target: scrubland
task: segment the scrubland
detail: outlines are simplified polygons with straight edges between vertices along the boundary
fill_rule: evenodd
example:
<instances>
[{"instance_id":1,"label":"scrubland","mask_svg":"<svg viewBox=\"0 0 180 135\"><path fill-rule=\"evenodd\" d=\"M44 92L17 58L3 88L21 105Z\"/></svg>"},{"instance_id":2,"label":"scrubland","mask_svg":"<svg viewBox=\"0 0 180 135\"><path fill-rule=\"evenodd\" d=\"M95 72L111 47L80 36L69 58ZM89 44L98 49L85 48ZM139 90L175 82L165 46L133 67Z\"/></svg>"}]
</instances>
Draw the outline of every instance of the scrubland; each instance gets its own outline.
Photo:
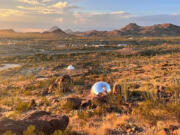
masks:
<instances>
[{"instance_id":1,"label":"scrubland","mask_svg":"<svg viewBox=\"0 0 180 135\"><path fill-rule=\"evenodd\" d=\"M69 50L80 49L86 51L77 53L38 53L28 55L6 56L0 58L0 64L11 63L19 64L21 67L11 68L6 70L0 71L0 118L7 117L13 119L18 119L22 117L27 113L33 110L40 110L56 114L64 114L68 116L70 120L67 130L63 132L57 130L54 135L69 134L112 135L129 134L150 135L157 134L161 135L168 134L180 135L180 45L176 43L171 44L167 42L179 41L178 37L172 38L161 38L165 43L155 45L151 45L151 41L158 40L158 38L149 38L150 45L130 45L123 47L114 47L110 45L103 47L74 47L70 46L61 50ZM53 89L50 93L47 93L51 84L59 77L65 75L69 75L73 81L70 87L72 91L68 93L61 93L58 88ZM112 92L104 97L98 98L93 98L90 93L91 86L98 81L103 81L108 82L111 86ZM83 102L90 100L92 101L91 105L74 107L74 103L64 102L64 97L72 97L83 100ZM34 127L30 126L24 133L24 135L34 135ZM71 64L77 68L71 71L64 69ZM9 131L3 135L13 135ZM46 44L45 49L52 48ZM146 40L143 38L137 38L136 40ZM87 53L86 50L93 50Z\"/></svg>"}]
</instances>

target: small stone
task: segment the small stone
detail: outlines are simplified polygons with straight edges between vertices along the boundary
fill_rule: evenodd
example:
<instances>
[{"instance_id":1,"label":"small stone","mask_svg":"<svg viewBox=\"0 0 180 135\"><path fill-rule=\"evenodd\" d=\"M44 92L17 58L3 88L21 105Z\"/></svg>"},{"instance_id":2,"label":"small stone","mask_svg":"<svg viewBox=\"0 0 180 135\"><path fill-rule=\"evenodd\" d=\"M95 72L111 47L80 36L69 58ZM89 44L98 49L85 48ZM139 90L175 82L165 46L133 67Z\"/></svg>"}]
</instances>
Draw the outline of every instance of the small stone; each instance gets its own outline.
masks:
<instances>
[{"instance_id":1,"label":"small stone","mask_svg":"<svg viewBox=\"0 0 180 135\"><path fill-rule=\"evenodd\" d=\"M131 131L131 129L127 129L127 133L130 133Z\"/></svg>"},{"instance_id":2,"label":"small stone","mask_svg":"<svg viewBox=\"0 0 180 135\"><path fill-rule=\"evenodd\" d=\"M178 127L173 125L170 125L169 128L170 131L173 131L178 129Z\"/></svg>"}]
</instances>

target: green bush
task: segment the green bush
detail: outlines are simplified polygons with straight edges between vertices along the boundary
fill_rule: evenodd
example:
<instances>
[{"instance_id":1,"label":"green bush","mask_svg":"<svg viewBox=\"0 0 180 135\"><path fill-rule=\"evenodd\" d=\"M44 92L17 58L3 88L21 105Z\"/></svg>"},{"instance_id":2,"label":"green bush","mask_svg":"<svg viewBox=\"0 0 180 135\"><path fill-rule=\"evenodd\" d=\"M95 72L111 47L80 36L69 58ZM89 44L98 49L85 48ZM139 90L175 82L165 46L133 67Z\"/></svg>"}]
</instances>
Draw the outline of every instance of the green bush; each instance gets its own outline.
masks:
<instances>
[{"instance_id":1,"label":"green bush","mask_svg":"<svg viewBox=\"0 0 180 135\"><path fill-rule=\"evenodd\" d=\"M163 110L164 110L164 109L163 105L157 102L153 102L153 101L148 100L146 101L141 104L136 108L135 107L133 113L135 113L138 117L148 121L152 124L156 124L156 122L162 119L163 119L163 117L165 116L161 115L160 111ZM159 111L159 113L154 113L155 109L157 111Z\"/></svg>"},{"instance_id":2,"label":"green bush","mask_svg":"<svg viewBox=\"0 0 180 135\"><path fill-rule=\"evenodd\" d=\"M175 103L169 103L167 104L167 108L168 112L175 114L173 115L176 116L177 119L180 119L180 103L173 102Z\"/></svg>"},{"instance_id":3,"label":"green bush","mask_svg":"<svg viewBox=\"0 0 180 135\"><path fill-rule=\"evenodd\" d=\"M20 112L18 113L22 113L28 111L31 107L31 103L29 102L21 102L19 103L18 103L15 109L15 111Z\"/></svg>"},{"instance_id":4,"label":"green bush","mask_svg":"<svg viewBox=\"0 0 180 135\"><path fill-rule=\"evenodd\" d=\"M37 131L36 130L35 126L31 125L28 127L27 128L23 133L23 135L46 135L46 134L40 131L41 132ZM52 135L72 135L73 134L71 130L71 128L69 128L63 131L58 130L53 133ZM16 134L10 131L6 131L3 135L16 135Z\"/></svg>"},{"instance_id":5,"label":"green bush","mask_svg":"<svg viewBox=\"0 0 180 135\"><path fill-rule=\"evenodd\" d=\"M35 130L35 126L30 125L23 133L23 135L36 135Z\"/></svg>"},{"instance_id":6,"label":"green bush","mask_svg":"<svg viewBox=\"0 0 180 135\"><path fill-rule=\"evenodd\" d=\"M15 135L17 134L10 132L12 131L8 131L3 134L4 135Z\"/></svg>"},{"instance_id":7,"label":"green bush","mask_svg":"<svg viewBox=\"0 0 180 135\"><path fill-rule=\"evenodd\" d=\"M59 130L55 131L52 135L72 135L73 134L71 130L72 129L66 129L65 131L61 131Z\"/></svg>"},{"instance_id":8,"label":"green bush","mask_svg":"<svg viewBox=\"0 0 180 135\"><path fill-rule=\"evenodd\" d=\"M79 112L78 115L79 119L88 120L86 119L90 118L95 114L93 112L87 111L81 111L83 112Z\"/></svg>"}]
</instances>

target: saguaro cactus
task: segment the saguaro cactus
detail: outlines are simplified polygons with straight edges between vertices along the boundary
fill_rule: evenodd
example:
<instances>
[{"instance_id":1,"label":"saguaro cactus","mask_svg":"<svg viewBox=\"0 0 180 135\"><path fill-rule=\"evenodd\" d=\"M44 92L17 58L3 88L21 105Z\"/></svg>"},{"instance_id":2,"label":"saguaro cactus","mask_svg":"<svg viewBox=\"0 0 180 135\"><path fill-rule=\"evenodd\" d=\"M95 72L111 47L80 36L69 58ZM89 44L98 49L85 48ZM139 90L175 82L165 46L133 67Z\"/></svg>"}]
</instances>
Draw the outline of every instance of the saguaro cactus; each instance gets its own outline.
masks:
<instances>
[{"instance_id":1,"label":"saguaro cactus","mask_svg":"<svg viewBox=\"0 0 180 135\"><path fill-rule=\"evenodd\" d=\"M126 83L120 84L120 82L118 82L114 84L113 90L113 94L117 94L121 96L122 100L124 100L126 103L128 101L129 95L129 91Z\"/></svg>"}]
</instances>

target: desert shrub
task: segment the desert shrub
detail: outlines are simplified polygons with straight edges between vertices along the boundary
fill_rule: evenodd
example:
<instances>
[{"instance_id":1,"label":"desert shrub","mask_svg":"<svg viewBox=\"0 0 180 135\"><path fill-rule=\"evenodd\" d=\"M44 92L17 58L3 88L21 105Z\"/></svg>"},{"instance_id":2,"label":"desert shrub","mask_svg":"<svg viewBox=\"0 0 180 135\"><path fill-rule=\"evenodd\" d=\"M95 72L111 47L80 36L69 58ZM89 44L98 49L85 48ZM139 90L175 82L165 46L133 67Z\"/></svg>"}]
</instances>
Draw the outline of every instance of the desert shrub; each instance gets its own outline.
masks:
<instances>
[{"instance_id":1,"label":"desert shrub","mask_svg":"<svg viewBox=\"0 0 180 135\"><path fill-rule=\"evenodd\" d=\"M49 106L51 102L52 101L48 100L45 96L43 99L42 97L42 105Z\"/></svg>"},{"instance_id":2,"label":"desert shrub","mask_svg":"<svg viewBox=\"0 0 180 135\"><path fill-rule=\"evenodd\" d=\"M94 111L95 114L99 116L102 116L104 114L106 114L104 113L108 111L105 109L107 109L105 105L101 105L103 106L97 106L95 110Z\"/></svg>"},{"instance_id":3,"label":"desert shrub","mask_svg":"<svg viewBox=\"0 0 180 135\"><path fill-rule=\"evenodd\" d=\"M174 103L168 103L167 106L167 111L171 113L175 116L176 116L177 119L180 119L180 103L172 102Z\"/></svg>"},{"instance_id":4,"label":"desert shrub","mask_svg":"<svg viewBox=\"0 0 180 135\"><path fill-rule=\"evenodd\" d=\"M86 120L94 115L93 114L93 113L89 111L80 111L82 112L78 112L78 118L81 119Z\"/></svg>"},{"instance_id":5,"label":"desert shrub","mask_svg":"<svg viewBox=\"0 0 180 135\"><path fill-rule=\"evenodd\" d=\"M77 92L78 94L82 94L84 89L85 88L81 85L77 85L73 87L75 88L73 90Z\"/></svg>"},{"instance_id":6,"label":"desert shrub","mask_svg":"<svg viewBox=\"0 0 180 135\"><path fill-rule=\"evenodd\" d=\"M179 103L180 101L180 86L179 88L180 83L178 82L174 83L171 84L171 85L166 88L166 92L173 94L172 95L172 99L177 103Z\"/></svg>"},{"instance_id":7,"label":"desert shrub","mask_svg":"<svg viewBox=\"0 0 180 135\"><path fill-rule=\"evenodd\" d=\"M99 105L94 109L90 111L84 111L78 112L78 115L79 119L86 120L87 120L92 117L95 116L99 116L106 115L106 113L110 112L110 106L106 104L102 105Z\"/></svg>"},{"instance_id":8,"label":"desert shrub","mask_svg":"<svg viewBox=\"0 0 180 135\"><path fill-rule=\"evenodd\" d=\"M78 112L78 118L86 121L90 118L94 116L101 116L106 114L107 111L108 113L109 107L108 105L100 105L102 106L97 106L94 110L90 111L84 111Z\"/></svg>"},{"instance_id":9,"label":"desert shrub","mask_svg":"<svg viewBox=\"0 0 180 135\"><path fill-rule=\"evenodd\" d=\"M31 110L31 103L29 102L19 102L16 106L15 111L20 112L18 113L22 113L28 111L30 108Z\"/></svg>"},{"instance_id":10,"label":"desert shrub","mask_svg":"<svg viewBox=\"0 0 180 135\"><path fill-rule=\"evenodd\" d=\"M163 112L164 108L163 104L160 104L160 103L148 100L142 103L136 108L134 108L133 113L135 113L138 117L148 121L152 124L156 124L156 122L164 118Z\"/></svg>"},{"instance_id":11,"label":"desert shrub","mask_svg":"<svg viewBox=\"0 0 180 135\"><path fill-rule=\"evenodd\" d=\"M27 90L23 92L23 95L27 96L31 96L32 95L32 91Z\"/></svg>"},{"instance_id":12,"label":"desert shrub","mask_svg":"<svg viewBox=\"0 0 180 135\"><path fill-rule=\"evenodd\" d=\"M17 135L14 133L11 132L13 131L7 131L2 135Z\"/></svg>"},{"instance_id":13,"label":"desert shrub","mask_svg":"<svg viewBox=\"0 0 180 135\"><path fill-rule=\"evenodd\" d=\"M61 107L67 111L69 111L73 110L73 103L69 102L66 103Z\"/></svg>"},{"instance_id":14,"label":"desert shrub","mask_svg":"<svg viewBox=\"0 0 180 135\"><path fill-rule=\"evenodd\" d=\"M23 133L23 135L46 135L46 134L40 131L36 131L36 130L35 126L31 125L27 127L27 128ZM55 132L51 135L72 135L73 133L71 129L72 128L67 128L67 129L63 131L60 130L54 131ZM10 131L6 131L3 135L16 135L16 134Z\"/></svg>"},{"instance_id":15,"label":"desert shrub","mask_svg":"<svg viewBox=\"0 0 180 135\"><path fill-rule=\"evenodd\" d=\"M92 102L92 106L91 106L94 110L95 115L100 115L100 116L107 113L116 112L120 113L122 109L122 103L123 105L122 96L119 94L108 94L107 96L102 98L103 99L94 99Z\"/></svg>"},{"instance_id":16,"label":"desert shrub","mask_svg":"<svg viewBox=\"0 0 180 135\"><path fill-rule=\"evenodd\" d=\"M13 97L4 97L0 98L0 104L2 105L13 106L14 105L16 101L14 100L17 100Z\"/></svg>"},{"instance_id":17,"label":"desert shrub","mask_svg":"<svg viewBox=\"0 0 180 135\"><path fill-rule=\"evenodd\" d=\"M144 99L149 101L156 102L157 102L156 99L157 101L157 97L153 91L149 92L145 91L140 93L142 94L142 95Z\"/></svg>"},{"instance_id":18,"label":"desert shrub","mask_svg":"<svg viewBox=\"0 0 180 135\"><path fill-rule=\"evenodd\" d=\"M48 87L52 82L52 80L50 79L49 80L41 81L40 81L35 84L31 84L27 86L26 87L24 93L26 95L32 95L32 91L42 89L48 88Z\"/></svg>"},{"instance_id":19,"label":"desert shrub","mask_svg":"<svg viewBox=\"0 0 180 135\"><path fill-rule=\"evenodd\" d=\"M4 89L1 89L0 92L0 96L3 96L8 95L8 91Z\"/></svg>"},{"instance_id":20,"label":"desert shrub","mask_svg":"<svg viewBox=\"0 0 180 135\"><path fill-rule=\"evenodd\" d=\"M169 116L175 116L178 120L180 117L180 103L178 102L179 98L178 99L179 91L179 87L176 85L171 84L171 85L166 88L165 90L166 94L169 93L173 95L172 97L165 97L167 98L164 100L159 100L157 96L157 93L153 91L147 92L143 92L142 95L145 101L141 103L136 107L134 108L133 113L134 113L141 118L148 121L153 124L157 124L155 123L159 120L163 120L166 116L167 118L169 113ZM174 99L172 100L171 98L172 98Z\"/></svg>"},{"instance_id":21,"label":"desert shrub","mask_svg":"<svg viewBox=\"0 0 180 135\"><path fill-rule=\"evenodd\" d=\"M31 84L31 85L28 86L24 89L27 91L32 91L36 89L37 87L36 86Z\"/></svg>"},{"instance_id":22,"label":"desert shrub","mask_svg":"<svg viewBox=\"0 0 180 135\"><path fill-rule=\"evenodd\" d=\"M23 135L36 135L35 130L35 126L30 125L28 128L27 126L27 128L23 133Z\"/></svg>"},{"instance_id":23,"label":"desert shrub","mask_svg":"<svg viewBox=\"0 0 180 135\"><path fill-rule=\"evenodd\" d=\"M134 108L133 113L134 113L141 118L143 118L143 119L148 121L153 124L156 124L157 121L162 120L167 116L167 118L169 113L169 116L174 116L178 119L180 119L180 103L172 102L168 102L165 104L156 100L152 101L154 100L146 100L145 102L141 103L138 107Z\"/></svg>"},{"instance_id":24,"label":"desert shrub","mask_svg":"<svg viewBox=\"0 0 180 135\"><path fill-rule=\"evenodd\" d=\"M74 103L69 101L65 101L65 102L61 104L62 109L66 111L67 112L69 112L76 109Z\"/></svg>"},{"instance_id":25,"label":"desert shrub","mask_svg":"<svg viewBox=\"0 0 180 135\"><path fill-rule=\"evenodd\" d=\"M108 112L112 112L112 111L120 113L118 112L121 112L122 106L121 106L123 102L122 103L122 99L121 95L117 94L118 95L114 94L110 94L109 96L108 94L106 109Z\"/></svg>"},{"instance_id":26,"label":"desert shrub","mask_svg":"<svg viewBox=\"0 0 180 135\"><path fill-rule=\"evenodd\" d=\"M55 131L52 135L73 135L73 131L72 133L71 128L67 128L67 129L63 131L59 130Z\"/></svg>"},{"instance_id":27,"label":"desert shrub","mask_svg":"<svg viewBox=\"0 0 180 135\"><path fill-rule=\"evenodd\" d=\"M56 131L51 135L63 135L63 132L59 130L57 131Z\"/></svg>"}]
</instances>

